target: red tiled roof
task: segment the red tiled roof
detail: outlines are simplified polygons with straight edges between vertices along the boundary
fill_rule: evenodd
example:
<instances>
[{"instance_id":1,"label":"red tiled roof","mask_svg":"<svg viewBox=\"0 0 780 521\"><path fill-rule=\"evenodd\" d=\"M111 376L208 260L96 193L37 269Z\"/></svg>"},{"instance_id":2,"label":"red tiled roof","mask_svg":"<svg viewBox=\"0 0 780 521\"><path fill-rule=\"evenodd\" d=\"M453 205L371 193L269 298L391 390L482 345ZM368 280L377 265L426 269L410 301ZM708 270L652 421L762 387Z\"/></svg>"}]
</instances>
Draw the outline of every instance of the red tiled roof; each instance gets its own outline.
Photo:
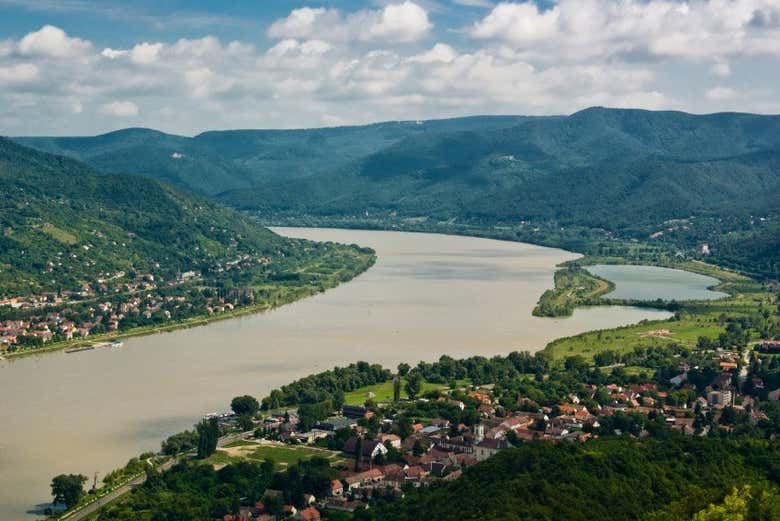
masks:
<instances>
[{"instance_id":1,"label":"red tiled roof","mask_svg":"<svg viewBox=\"0 0 780 521\"><path fill-rule=\"evenodd\" d=\"M299 512L298 515L302 521L319 521L321 518L319 511L313 507L309 507Z\"/></svg>"}]
</instances>

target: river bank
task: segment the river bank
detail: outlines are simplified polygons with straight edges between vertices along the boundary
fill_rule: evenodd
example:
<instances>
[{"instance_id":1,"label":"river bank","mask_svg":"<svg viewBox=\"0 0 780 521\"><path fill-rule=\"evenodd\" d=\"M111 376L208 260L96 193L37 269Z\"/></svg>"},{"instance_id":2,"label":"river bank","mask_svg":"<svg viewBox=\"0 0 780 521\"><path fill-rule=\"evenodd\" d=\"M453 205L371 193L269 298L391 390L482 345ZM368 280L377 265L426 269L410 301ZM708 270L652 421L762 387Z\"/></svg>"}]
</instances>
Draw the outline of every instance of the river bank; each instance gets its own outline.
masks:
<instances>
[{"instance_id":1,"label":"river bank","mask_svg":"<svg viewBox=\"0 0 780 521\"><path fill-rule=\"evenodd\" d=\"M0 363L0 392L5 398L0 433L0 520L27 521L26 511L49 496L50 477L61 473L104 474L132 456L159 449L160 440L189 428L206 413L223 410L232 397L244 394L266 396L270 390L307 375L362 359L394 368L399 362L433 361L445 354L460 358L477 355L488 357L517 350L538 351L555 338L669 316L669 312L623 307L582 309L565 319L538 318L530 315L540 293L551 287L556 265L578 257L570 252L512 242L430 234L312 229L286 229L279 232L289 236L373 247L377 253L376 264L352 282L275 309L162 334L125 337L122 349L100 349L78 354L53 353L49 356L23 357Z\"/></svg>"},{"instance_id":2,"label":"river bank","mask_svg":"<svg viewBox=\"0 0 780 521\"><path fill-rule=\"evenodd\" d=\"M372 267L376 261L376 255L369 255L363 262L357 266L357 270L349 272L346 277L334 276L324 280L320 286L301 286L285 287L266 301L237 307L210 315L202 315L159 325L145 326L114 332L95 335L91 335L88 339L81 339L58 342L40 347L19 349L15 351L6 351L2 353L2 359L11 360L23 357L44 354L73 349L85 348L107 342L136 337L202 326L219 321L237 318L252 314L266 312L302 299L313 296L333 288L342 283L350 281Z\"/></svg>"}]
</instances>

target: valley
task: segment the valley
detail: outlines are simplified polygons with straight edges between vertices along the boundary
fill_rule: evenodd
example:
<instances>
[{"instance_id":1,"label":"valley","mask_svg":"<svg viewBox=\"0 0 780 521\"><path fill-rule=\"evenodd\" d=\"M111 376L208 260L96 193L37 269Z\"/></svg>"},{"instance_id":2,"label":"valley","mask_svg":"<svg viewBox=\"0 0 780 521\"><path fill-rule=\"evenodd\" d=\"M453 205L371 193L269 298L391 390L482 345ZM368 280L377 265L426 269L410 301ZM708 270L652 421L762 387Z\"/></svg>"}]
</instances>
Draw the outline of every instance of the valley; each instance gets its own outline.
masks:
<instances>
[{"instance_id":1,"label":"valley","mask_svg":"<svg viewBox=\"0 0 780 521\"><path fill-rule=\"evenodd\" d=\"M662 425L690 436L747 428L751 436L773 432L776 415L765 388L746 387L747 376L776 386L773 358L752 351L777 336L777 203L773 132L777 118L742 115L698 116L595 108L565 117L486 117L297 131L228 131L187 138L134 128L92 138L22 138L0 141L0 178L9 188L4 197L0 320L6 393L15 403L3 438L36 439L35 422L25 411L50 410L47 424L63 434L51 449L80 457L58 457L58 468L16 443L9 447L26 472L16 480L38 497L20 495L12 483L0 483L28 506L43 496L47 479L57 472L104 472L222 407L231 394L252 393L295 434L300 426L285 419L288 413L340 414L319 390L290 394L312 372L361 360L400 368L419 361L412 374L422 374L421 393L443 401L499 384L490 402L514 412L514 389L536 400L530 422L473 450L492 456L523 439L587 442L593 434L669 437ZM257 426L274 414L226 421L208 435L246 438L250 420L260 441L243 441L186 464L232 471L245 462L267 479L286 481L289 471L350 475L343 447L329 436L325 462L309 437L302 448L272 445L246 452L243 443L266 443ZM739 371L737 383L717 391L724 403L692 418L686 399L710 400L710 388L670 385L670 376L691 361L708 367L696 381L703 386L719 363ZM387 416L388 435L407 420L395 410L392 382L388 379L345 392L346 404ZM618 429L569 423L556 407L581 396L591 404L619 409ZM409 393L401 408L417 416L421 428L434 429L425 400ZM59 398L42 403L26 385L33 370ZM139 496L127 492L94 516L113 519ZM628 385L653 391L635 405L613 390ZM369 489L351 491L352 500L384 508ZM439 454L429 439L400 459L414 463L419 451ZM119 338L126 340L123 349L79 349ZM189 473L163 457L163 477ZM415 513L427 496L414 494L401 507ZM762 474L747 463L739 470L764 487ZM742 416L743 402L761 408L754 421ZM594 150L583 136L590 133L613 152ZM480 435L471 423L450 437ZM487 426L503 417L494 411L482 417ZM617 456L623 448L607 441L604 451ZM137 479L135 463L117 473ZM9 517L24 507L9 497ZM449 381L439 373L467 366ZM131 400L141 374L146 388ZM422 469L418 483L438 479ZM63 349L45 358L21 356ZM196 435L184 432L173 437L182 443ZM609 413L590 414L610 426ZM554 457L555 449L541 449L540 458ZM266 465L277 456L285 461L281 467ZM739 170L739 187L727 178ZM504 358L516 366L505 375ZM354 519L372 518L355 510Z\"/></svg>"}]
</instances>

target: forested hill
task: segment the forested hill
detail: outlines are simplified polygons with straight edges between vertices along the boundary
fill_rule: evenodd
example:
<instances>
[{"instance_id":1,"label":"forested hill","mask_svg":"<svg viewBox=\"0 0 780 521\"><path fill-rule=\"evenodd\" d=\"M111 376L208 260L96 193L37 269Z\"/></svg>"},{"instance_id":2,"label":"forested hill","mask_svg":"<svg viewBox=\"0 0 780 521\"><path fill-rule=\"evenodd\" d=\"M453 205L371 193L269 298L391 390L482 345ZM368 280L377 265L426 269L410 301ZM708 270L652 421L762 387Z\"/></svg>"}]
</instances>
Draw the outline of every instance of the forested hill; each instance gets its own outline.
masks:
<instances>
[{"instance_id":1,"label":"forested hill","mask_svg":"<svg viewBox=\"0 0 780 521\"><path fill-rule=\"evenodd\" d=\"M41 150L80 159L105 172L140 174L164 180L200 193L211 196L231 190L243 190L270 181L280 181L341 170L373 153L409 137L445 132L470 130L479 131L509 127L526 118L511 116L488 116L419 122L413 121L381 123L363 126L294 130L235 130L206 132L194 137L177 136L143 128L131 128L92 137L33 137L13 138L19 143Z\"/></svg>"},{"instance_id":2,"label":"forested hill","mask_svg":"<svg viewBox=\"0 0 780 521\"><path fill-rule=\"evenodd\" d=\"M92 138L23 138L22 143L83 158L100 169L117 172L138 172L174 182L269 219L311 218L308 222L334 218L357 219L369 215L378 220L411 218L483 226L519 226L521 221L548 231L574 227L594 231L604 240L617 236L625 239L654 240L691 251L701 242L711 243L715 262L777 279L780 270L780 116L728 113L705 115L625 109L591 108L566 117L480 117L438 121L385 123L368 126L310 130L209 132L191 139L140 130L128 130ZM542 243L572 247L566 242L547 237ZM517 238L533 240L527 233Z\"/></svg>"},{"instance_id":3,"label":"forested hill","mask_svg":"<svg viewBox=\"0 0 780 521\"><path fill-rule=\"evenodd\" d=\"M38 291L75 290L83 283L112 278L116 273L133 271L156 274L166 280L183 271L196 270L246 254L275 256L291 242L276 235L243 216L196 196L177 191L157 181L138 176L105 175L78 161L32 150L0 137L0 297L21 295Z\"/></svg>"},{"instance_id":4,"label":"forested hill","mask_svg":"<svg viewBox=\"0 0 780 521\"><path fill-rule=\"evenodd\" d=\"M778 468L776 443L756 440L731 440L675 436L670 439L639 441L622 438L596 440L583 444L536 442L524 444L519 448L505 451L466 471L460 479L411 491L404 500L392 502L367 511L360 517L361 521L411 521L423 519L449 519L490 521L507 520L646 520L651 521L737 519L776 519L780 509L777 493ZM733 490L741 502L730 505L734 517L720 516L706 506L721 503L724 494ZM738 487L746 487L752 494L738 494Z\"/></svg>"},{"instance_id":5,"label":"forested hill","mask_svg":"<svg viewBox=\"0 0 780 521\"><path fill-rule=\"evenodd\" d=\"M682 113L629 110L590 109L565 118L528 119L510 128L440 133L405 140L371 154L347 168L324 175L296 179L286 183L270 182L253 190L223 193L221 199L240 208L275 211L304 210L326 214L350 214L362 209L370 212L395 211L408 215L485 221L556 220L563 223L632 231L695 214L715 215L762 214L778 210L780 179L780 117L733 114L697 116Z\"/></svg>"}]
</instances>

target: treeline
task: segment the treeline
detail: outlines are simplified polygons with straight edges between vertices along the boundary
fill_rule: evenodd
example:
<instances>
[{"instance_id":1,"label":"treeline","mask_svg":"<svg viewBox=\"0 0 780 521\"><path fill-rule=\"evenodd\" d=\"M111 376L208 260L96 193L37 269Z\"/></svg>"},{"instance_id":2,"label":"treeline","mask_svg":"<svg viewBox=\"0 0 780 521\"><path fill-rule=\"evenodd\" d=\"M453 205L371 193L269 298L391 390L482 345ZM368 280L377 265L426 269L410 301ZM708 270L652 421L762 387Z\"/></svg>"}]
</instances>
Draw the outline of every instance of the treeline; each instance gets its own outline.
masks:
<instances>
[{"instance_id":1,"label":"treeline","mask_svg":"<svg viewBox=\"0 0 780 521\"><path fill-rule=\"evenodd\" d=\"M343 368L339 367L320 373L308 376L277 389L272 390L270 394L262 400L262 410L270 410L303 404L314 404L329 401L334 408L340 408L344 402L344 393L366 386L386 382L392 378L392 373L378 364L370 364L361 361Z\"/></svg>"},{"instance_id":2,"label":"treeline","mask_svg":"<svg viewBox=\"0 0 780 521\"><path fill-rule=\"evenodd\" d=\"M253 506L262 498L266 511L281 518L284 505L290 504L300 508L305 507L304 492L323 498L329 489L332 479L338 479L337 471L331 468L327 458L315 457L308 461L303 461L291 466L284 472L274 472L274 461L269 460L259 463L244 461L230 464L216 471L211 465L179 463L170 470L161 474L149 470L146 482L134 490L124 501L112 503L98 513L97 519L101 521L149 521L200 520L221 519L227 515L238 515L240 506ZM283 491L281 496L263 496L267 489Z\"/></svg>"},{"instance_id":3,"label":"treeline","mask_svg":"<svg viewBox=\"0 0 780 521\"><path fill-rule=\"evenodd\" d=\"M420 519L499 520L635 520L640 519L665 520L688 519L714 502L720 502L733 487L751 483L758 489L767 490L776 498L766 504L766 516L755 519L779 519L780 503L776 497L780 480L780 446L776 441L706 439L672 436L664 440L649 440L642 442L626 438L598 439L585 444L523 443L516 449L505 451L466 471L461 479L450 483L439 482L426 489L409 490L404 500L381 504L356 516L355 520L416 520Z\"/></svg>"},{"instance_id":4,"label":"treeline","mask_svg":"<svg viewBox=\"0 0 780 521\"><path fill-rule=\"evenodd\" d=\"M513 378L525 374L547 373L553 363L548 356L542 352L532 353L524 352L513 352L506 356L497 356L490 358L475 356L463 359L455 359L446 355L441 357L436 363L420 362L414 370L419 371L427 381L435 383L449 383L455 380L464 379L469 379L473 385L479 385L495 383L503 379Z\"/></svg>"}]
</instances>

